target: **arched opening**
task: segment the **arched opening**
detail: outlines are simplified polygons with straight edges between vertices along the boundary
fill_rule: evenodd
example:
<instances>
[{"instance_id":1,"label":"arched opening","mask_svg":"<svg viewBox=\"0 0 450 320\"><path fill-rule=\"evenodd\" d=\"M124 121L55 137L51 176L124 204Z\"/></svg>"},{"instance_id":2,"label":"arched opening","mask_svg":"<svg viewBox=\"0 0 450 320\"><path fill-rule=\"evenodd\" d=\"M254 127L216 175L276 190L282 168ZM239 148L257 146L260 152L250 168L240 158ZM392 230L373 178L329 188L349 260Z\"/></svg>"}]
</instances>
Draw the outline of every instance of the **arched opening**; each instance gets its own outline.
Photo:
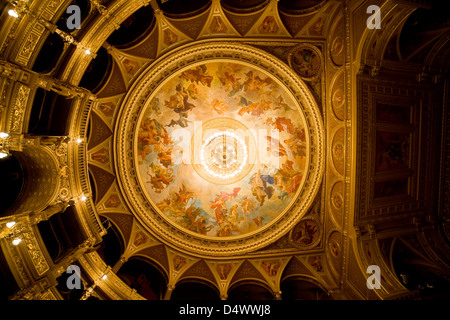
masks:
<instances>
[{"instance_id":1,"label":"arched opening","mask_svg":"<svg viewBox=\"0 0 450 320\"><path fill-rule=\"evenodd\" d=\"M197 279L187 279L178 283L173 291L171 296L171 300L177 301L188 300L220 300L220 295L217 289L211 284L205 281Z\"/></svg>"},{"instance_id":2,"label":"arched opening","mask_svg":"<svg viewBox=\"0 0 450 320\"><path fill-rule=\"evenodd\" d=\"M5 256L4 255L2 250L0 248L0 299L3 301L8 299L14 294L20 290L20 288L15 279L12 273Z\"/></svg>"},{"instance_id":3,"label":"arched opening","mask_svg":"<svg viewBox=\"0 0 450 320\"><path fill-rule=\"evenodd\" d=\"M449 299L450 281L447 274L417 254L402 241L397 241L394 246L392 256L392 261L395 272L398 278L407 289L412 290L419 290L422 299Z\"/></svg>"},{"instance_id":4,"label":"arched opening","mask_svg":"<svg viewBox=\"0 0 450 320\"><path fill-rule=\"evenodd\" d=\"M73 301L80 300L84 294L85 288L83 283L80 278L79 287L75 286L76 287L69 287L68 284L72 285L75 283L72 277L76 274L72 272L63 272L57 279L57 285L56 287L64 300ZM80 276L82 275L77 275Z\"/></svg>"},{"instance_id":5,"label":"arched opening","mask_svg":"<svg viewBox=\"0 0 450 320\"><path fill-rule=\"evenodd\" d=\"M282 292L282 299L285 300L330 300L330 298L322 288L312 282L299 277L294 276L283 280L280 287Z\"/></svg>"},{"instance_id":6,"label":"arched opening","mask_svg":"<svg viewBox=\"0 0 450 320\"><path fill-rule=\"evenodd\" d=\"M401 57L405 60L418 63L423 63L424 58L428 55L432 47L439 38L449 30L450 26L450 19L446 7L445 2L439 1L431 1L431 8L427 9L423 8L419 8L410 15L404 24L398 40L398 45Z\"/></svg>"},{"instance_id":7,"label":"arched opening","mask_svg":"<svg viewBox=\"0 0 450 320\"><path fill-rule=\"evenodd\" d=\"M135 44L141 41L144 37L148 35L153 28L156 21L152 7L150 5L142 7L132 14L121 24L119 29L115 30L109 37L107 40L108 43L119 48L125 48L130 47Z\"/></svg>"},{"instance_id":8,"label":"arched opening","mask_svg":"<svg viewBox=\"0 0 450 320\"><path fill-rule=\"evenodd\" d=\"M207 10L211 4L211 0L175 0L165 1L157 0L157 2L162 11L167 15L176 18L175 14L176 15L184 17L197 15Z\"/></svg>"},{"instance_id":9,"label":"arched opening","mask_svg":"<svg viewBox=\"0 0 450 320\"><path fill-rule=\"evenodd\" d=\"M98 51L95 59L92 60L86 69L84 74L80 82L79 86L87 89L96 94L103 86L106 82L110 74L113 64L113 60L105 48L101 47Z\"/></svg>"},{"instance_id":10,"label":"arched opening","mask_svg":"<svg viewBox=\"0 0 450 320\"><path fill-rule=\"evenodd\" d=\"M79 7L81 12L80 20L80 24L82 24L85 19L88 15L90 11L90 1L86 0L73 0L69 6L67 6L67 8L72 5L75 5ZM69 29L68 26L68 19L74 14L72 13L68 14L66 10L64 12L56 24L60 30L69 33L73 32L78 29Z\"/></svg>"},{"instance_id":11,"label":"arched opening","mask_svg":"<svg viewBox=\"0 0 450 320\"><path fill-rule=\"evenodd\" d=\"M167 280L164 272L155 264L141 258L133 257L123 264L117 273L117 274L129 287L136 289L137 293L148 300L162 300L164 296L167 286Z\"/></svg>"},{"instance_id":12,"label":"arched opening","mask_svg":"<svg viewBox=\"0 0 450 320\"><path fill-rule=\"evenodd\" d=\"M29 146L25 146L21 152L13 151L12 154L20 163L23 172L22 185L19 195L13 202L9 201L10 205L2 215L10 215L18 212L23 213L34 211L38 212L44 209L49 205L56 194L58 185L58 179L54 179L57 175L58 169L56 161L49 152L39 147ZM18 177L14 174L13 178ZM18 191L18 186L16 190Z\"/></svg>"},{"instance_id":13,"label":"arched opening","mask_svg":"<svg viewBox=\"0 0 450 320\"><path fill-rule=\"evenodd\" d=\"M293 14L298 13L298 11L304 10L318 6L319 4L323 2L323 0L279 0L278 5L281 11L283 11L287 13L291 13Z\"/></svg>"},{"instance_id":14,"label":"arched opening","mask_svg":"<svg viewBox=\"0 0 450 320\"><path fill-rule=\"evenodd\" d=\"M99 245L97 251L100 257L104 260L106 264L112 267L117 263L124 252L124 241L120 232L118 228L108 219L102 216L101 217L101 221L107 232L103 237L103 241Z\"/></svg>"},{"instance_id":15,"label":"arched opening","mask_svg":"<svg viewBox=\"0 0 450 320\"><path fill-rule=\"evenodd\" d=\"M50 256L55 263L57 263L73 250L83 243L87 238L86 234L84 233L83 228L77 216L76 208L73 206L68 206L64 212L53 214L48 220L42 221L37 225L38 229Z\"/></svg>"},{"instance_id":16,"label":"arched opening","mask_svg":"<svg viewBox=\"0 0 450 320\"><path fill-rule=\"evenodd\" d=\"M252 282L246 282L241 282L234 285L229 289L228 294L228 300L274 300L275 298L271 290L266 286L256 281Z\"/></svg>"},{"instance_id":17,"label":"arched opening","mask_svg":"<svg viewBox=\"0 0 450 320\"><path fill-rule=\"evenodd\" d=\"M224 8L229 11L234 12L242 13L248 11L256 11L266 6L269 2L269 0L221 0L221 3Z\"/></svg>"},{"instance_id":18,"label":"arched opening","mask_svg":"<svg viewBox=\"0 0 450 320\"><path fill-rule=\"evenodd\" d=\"M96 203L97 197L97 192L96 188L95 179L94 179L92 174L90 170L88 170L89 180L91 193L91 197L93 202Z\"/></svg>"},{"instance_id":19,"label":"arched opening","mask_svg":"<svg viewBox=\"0 0 450 320\"><path fill-rule=\"evenodd\" d=\"M60 36L55 33L49 34L42 47L34 63L33 62L32 70L39 73L48 73L53 70L56 66L63 52L64 48L64 42Z\"/></svg>"},{"instance_id":20,"label":"arched opening","mask_svg":"<svg viewBox=\"0 0 450 320\"><path fill-rule=\"evenodd\" d=\"M69 119L71 115L73 107L73 101L52 91L48 91L41 88L37 88L30 115L28 127L28 134L55 136L64 136L69 134Z\"/></svg>"},{"instance_id":21,"label":"arched opening","mask_svg":"<svg viewBox=\"0 0 450 320\"><path fill-rule=\"evenodd\" d=\"M15 156L13 155L6 158L0 159L0 216L4 215L7 209L16 201L20 194L24 183L24 174L23 169L21 164Z\"/></svg>"}]
</instances>

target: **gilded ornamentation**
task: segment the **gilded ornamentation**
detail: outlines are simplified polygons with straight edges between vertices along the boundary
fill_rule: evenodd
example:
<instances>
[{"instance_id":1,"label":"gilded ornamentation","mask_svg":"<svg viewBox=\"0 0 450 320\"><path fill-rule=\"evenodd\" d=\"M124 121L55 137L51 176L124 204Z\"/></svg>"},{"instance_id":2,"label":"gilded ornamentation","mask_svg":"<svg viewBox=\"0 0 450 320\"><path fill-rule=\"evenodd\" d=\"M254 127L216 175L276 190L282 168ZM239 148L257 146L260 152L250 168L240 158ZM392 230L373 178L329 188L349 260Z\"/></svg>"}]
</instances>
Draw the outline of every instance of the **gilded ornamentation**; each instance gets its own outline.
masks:
<instances>
[{"instance_id":1,"label":"gilded ornamentation","mask_svg":"<svg viewBox=\"0 0 450 320\"><path fill-rule=\"evenodd\" d=\"M38 33L37 30L33 29L33 30L29 35L24 44L20 53L16 59L17 62L23 65L27 64L41 35L41 33Z\"/></svg>"},{"instance_id":2,"label":"gilded ornamentation","mask_svg":"<svg viewBox=\"0 0 450 320\"><path fill-rule=\"evenodd\" d=\"M341 252L341 244L340 233L336 231L334 231L330 236L328 241L329 251L334 258L335 256L335 258L339 256Z\"/></svg>"},{"instance_id":3,"label":"gilded ornamentation","mask_svg":"<svg viewBox=\"0 0 450 320\"><path fill-rule=\"evenodd\" d=\"M105 148L103 148L98 151L91 154L91 160L98 162L102 163L100 164L105 164L109 163L110 159L109 158L109 151Z\"/></svg>"},{"instance_id":4,"label":"gilded ornamentation","mask_svg":"<svg viewBox=\"0 0 450 320\"><path fill-rule=\"evenodd\" d=\"M29 274L27 273L26 264L22 258L20 253L19 252L19 247L15 246L11 243L9 247L9 250L15 265L15 269L18 274L20 278L20 282L22 283L24 287L28 287L32 284L32 280Z\"/></svg>"},{"instance_id":5,"label":"gilded ornamentation","mask_svg":"<svg viewBox=\"0 0 450 320\"><path fill-rule=\"evenodd\" d=\"M68 147L69 139L66 137L59 137L52 143L48 144L44 147L50 153L54 154L55 158L56 158L59 172L59 191L58 196L60 201L65 201L69 199L71 195L71 184L70 186L71 173L69 169L69 164L68 160L69 154Z\"/></svg>"},{"instance_id":6,"label":"gilded ornamentation","mask_svg":"<svg viewBox=\"0 0 450 320\"><path fill-rule=\"evenodd\" d=\"M141 215L146 223L162 237L167 237L179 245L194 251L218 255L251 250L273 241L288 231L290 226L303 215L314 197L322 172L323 131L319 114L313 98L304 83L291 71L265 52L247 46L216 43L189 47L175 53L163 63L145 71L139 84L123 103L128 106L121 120L118 137L127 137L126 141L118 142L118 169L126 178L120 181L137 214ZM275 149L269 149L284 157L288 157L293 164L300 158L309 159L315 164L310 166L311 174L302 174L308 181L299 176L296 183L286 178L278 180L269 173L260 173L255 179L254 192L247 195L243 190L219 190L217 199L202 199L203 204L214 206L211 218L217 222L216 230L208 234L209 223L203 228L188 230L192 223L181 228L181 219L190 210L200 218L206 214L192 198L192 176L189 183L177 184L170 199L165 196L176 176L181 174L173 165L175 159L171 159L172 138L169 133L176 128L184 128L192 121L191 114L202 110L204 102L202 87L214 89L222 86L229 97L224 100L217 95L216 100L206 100L215 111L212 115L220 117L235 111L242 117L257 120L257 116L274 109L293 110L308 109L305 113L310 128L296 131L295 118L284 119L274 116L265 122L280 132L281 144ZM227 220L232 227L233 216L232 199L229 208L227 200L245 196L254 203L245 207L258 230L265 231L274 235L262 239L255 236L255 232L235 233L243 239L238 241L233 238L233 229L225 230ZM289 198L279 193L278 182L286 184L286 193L298 191L303 183L307 186L303 197L296 199L294 194L290 195L291 202L276 220L257 219L259 215L251 216L257 208L273 202ZM277 75L281 84L289 81L290 85L282 90L288 90L296 100L279 97L279 101L271 101L262 94L263 88L269 88L274 80L268 74ZM244 70L247 74L231 73L227 76L224 70L215 68L221 61L228 62L231 55L235 63L228 63L228 67L239 66L240 61L252 61L255 70ZM147 156L156 157L149 168L147 194L143 196L151 201L142 201L143 188L148 177L141 174L143 186L137 172L129 167L144 166ZM152 92L158 92L157 84L171 74L175 75L167 81L180 81L165 95L153 95L153 100L147 96ZM167 107L166 119L160 117L158 121L152 120L151 113ZM295 144L288 149L298 155L290 159L282 143ZM278 174L289 173L290 178L296 169L282 166ZM167 207L173 211L173 220L160 212ZM177 200L184 208L183 215L176 216ZM139 138L138 149L133 151L130 138L135 139ZM302 140L311 147L312 155L302 149ZM210 59L211 52L216 52L213 60L203 64L196 62L205 59ZM196 64L190 68L187 64L189 57L195 57ZM252 97L247 94L252 90L259 90L260 94ZM295 137L281 136L298 132ZM296 101L302 100L302 106L296 106ZM237 207L237 222L241 212ZM175 233L170 225L178 226ZM129 157L130 152L136 155L134 159ZM232 99L234 95L238 98L237 103ZM147 109L147 104L152 104L153 108ZM223 205L218 201L224 197ZM242 214L245 221L245 213L243 208Z\"/></svg>"},{"instance_id":7,"label":"gilded ornamentation","mask_svg":"<svg viewBox=\"0 0 450 320\"><path fill-rule=\"evenodd\" d=\"M346 114L346 101L344 85L344 74L341 70L337 75L333 83L331 90L331 103L334 114L338 120L344 121Z\"/></svg>"},{"instance_id":8,"label":"gilded ornamentation","mask_svg":"<svg viewBox=\"0 0 450 320\"><path fill-rule=\"evenodd\" d=\"M22 129L24 113L29 97L31 90L29 87L20 84L16 92L15 100L13 104L13 111L11 117L10 133L21 133Z\"/></svg>"},{"instance_id":9,"label":"gilded ornamentation","mask_svg":"<svg viewBox=\"0 0 450 320\"><path fill-rule=\"evenodd\" d=\"M53 292L50 290L48 290L48 291L42 294L40 298L40 300L58 300L55 296Z\"/></svg>"},{"instance_id":10,"label":"gilded ornamentation","mask_svg":"<svg viewBox=\"0 0 450 320\"><path fill-rule=\"evenodd\" d=\"M216 266L216 270L218 273L221 280L227 280L228 276L230 273L232 269L232 265L230 263L227 263L223 264L217 264Z\"/></svg>"},{"instance_id":11,"label":"gilded ornamentation","mask_svg":"<svg viewBox=\"0 0 450 320\"><path fill-rule=\"evenodd\" d=\"M114 115L114 113L116 105L114 102L105 102L101 103L98 103L100 104L96 105L95 109L102 113L105 117L110 118Z\"/></svg>"},{"instance_id":12,"label":"gilded ornamentation","mask_svg":"<svg viewBox=\"0 0 450 320\"><path fill-rule=\"evenodd\" d=\"M332 187L330 197L331 207L331 211L333 215L333 217L337 224L341 225L342 224L342 220L344 204L344 183L341 181L337 181Z\"/></svg>"},{"instance_id":13,"label":"gilded ornamentation","mask_svg":"<svg viewBox=\"0 0 450 320\"><path fill-rule=\"evenodd\" d=\"M33 265L37 272L39 276L43 275L47 271L49 270L49 265L46 260L36 240L35 234L31 231L21 233L22 238L28 253Z\"/></svg>"},{"instance_id":14,"label":"gilded ornamentation","mask_svg":"<svg viewBox=\"0 0 450 320\"><path fill-rule=\"evenodd\" d=\"M331 45L331 49L330 51L332 59L335 64L339 66L343 64L345 55L344 54L345 42L344 38L340 36L336 36Z\"/></svg>"},{"instance_id":15,"label":"gilded ornamentation","mask_svg":"<svg viewBox=\"0 0 450 320\"><path fill-rule=\"evenodd\" d=\"M333 161L334 164L336 169L339 173L343 175L345 170L345 130L344 128L340 128L335 134L332 140L332 145L331 143L332 150L331 150Z\"/></svg>"},{"instance_id":16,"label":"gilded ornamentation","mask_svg":"<svg viewBox=\"0 0 450 320\"><path fill-rule=\"evenodd\" d=\"M288 56L288 60L291 67L303 78L307 80L311 80L315 79L319 76L322 69L322 56L320 50L316 47L312 45L307 44L303 44L294 48Z\"/></svg>"}]
</instances>

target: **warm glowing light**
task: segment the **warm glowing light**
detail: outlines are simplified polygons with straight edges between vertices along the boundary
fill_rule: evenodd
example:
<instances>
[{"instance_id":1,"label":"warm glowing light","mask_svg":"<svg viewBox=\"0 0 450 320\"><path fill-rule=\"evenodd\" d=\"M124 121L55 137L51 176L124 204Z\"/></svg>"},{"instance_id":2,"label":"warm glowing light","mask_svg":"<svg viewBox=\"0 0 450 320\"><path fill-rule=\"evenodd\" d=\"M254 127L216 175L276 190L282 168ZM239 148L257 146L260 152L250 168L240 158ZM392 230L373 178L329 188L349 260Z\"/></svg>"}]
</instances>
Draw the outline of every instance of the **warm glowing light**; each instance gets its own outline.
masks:
<instances>
[{"instance_id":1,"label":"warm glowing light","mask_svg":"<svg viewBox=\"0 0 450 320\"><path fill-rule=\"evenodd\" d=\"M200 160L203 167L209 175L222 179L227 179L232 178L239 174L246 165L248 156L247 147L243 139L232 132L222 131L209 136L204 143L200 151Z\"/></svg>"},{"instance_id":2,"label":"warm glowing light","mask_svg":"<svg viewBox=\"0 0 450 320\"><path fill-rule=\"evenodd\" d=\"M14 221L6 223L6 227L8 228L12 228L16 223Z\"/></svg>"},{"instance_id":3,"label":"warm glowing light","mask_svg":"<svg viewBox=\"0 0 450 320\"><path fill-rule=\"evenodd\" d=\"M85 52L86 55L90 55L91 53L92 52L88 49L86 49Z\"/></svg>"},{"instance_id":4,"label":"warm glowing light","mask_svg":"<svg viewBox=\"0 0 450 320\"><path fill-rule=\"evenodd\" d=\"M87 197L83 195L83 196L80 197L80 200L83 201L83 202L87 200Z\"/></svg>"},{"instance_id":5,"label":"warm glowing light","mask_svg":"<svg viewBox=\"0 0 450 320\"><path fill-rule=\"evenodd\" d=\"M8 153L2 152L0 152L0 159L2 159L8 157Z\"/></svg>"},{"instance_id":6,"label":"warm glowing light","mask_svg":"<svg viewBox=\"0 0 450 320\"><path fill-rule=\"evenodd\" d=\"M4 132L0 132L0 138L5 139L9 137L9 134Z\"/></svg>"},{"instance_id":7,"label":"warm glowing light","mask_svg":"<svg viewBox=\"0 0 450 320\"><path fill-rule=\"evenodd\" d=\"M8 11L8 13L9 15L15 18L18 18L19 16L17 12L15 10L11 9Z\"/></svg>"},{"instance_id":8,"label":"warm glowing light","mask_svg":"<svg viewBox=\"0 0 450 320\"><path fill-rule=\"evenodd\" d=\"M23 239L17 238L15 238L12 242L12 244L16 246L20 244L22 240Z\"/></svg>"},{"instance_id":9,"label":"warm glowing light","mask_svg":"<svg viewBox=\"0 0 450 320\"><path fill-rule=\"evenodd\" d=\"M79 138L75 141L79 144L80 144L84 141L80 138Z\"/></svg>"},{"instance_id":10,"label":"warm glowing light","mask_svg":"<svg viewBox=\"0 0 450 320\"><path fill-rule=\"evenodd\" d=\"M103 275L102 280L106 280L107 279L107 275Z\"/></svg>"}]
</instances>

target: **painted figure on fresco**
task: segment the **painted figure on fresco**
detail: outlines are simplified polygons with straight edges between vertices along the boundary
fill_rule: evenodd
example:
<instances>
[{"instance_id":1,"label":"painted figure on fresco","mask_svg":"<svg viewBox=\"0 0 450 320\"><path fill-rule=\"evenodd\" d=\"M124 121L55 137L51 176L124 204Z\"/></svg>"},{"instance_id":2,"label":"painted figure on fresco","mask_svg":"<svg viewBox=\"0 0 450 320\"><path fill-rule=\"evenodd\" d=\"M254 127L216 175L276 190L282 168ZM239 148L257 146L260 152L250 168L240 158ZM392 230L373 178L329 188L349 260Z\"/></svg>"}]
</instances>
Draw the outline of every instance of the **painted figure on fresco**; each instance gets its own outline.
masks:
<instances>
[{"instance_id":1,"label":"painted figure on fresco","mask_svg":"<svg viewBox=\"0 0 450 320\"><path fill-rule=\"evenodd\" d=\"M126 72L130 75L133 76L139 69L139 63L136 62L128 59L124 59L123 64L124 67Z\"/></svg>"},{"instance_id":2,"label":"painted figure on fresco","mask_svg":"<svg viewBox=\"0 0 450 320\"><path fill-rule=\"evenodd\" d=\"M309 48L301 48L300 50L296 50L292 55L292 64L294 68L299 74L300 76L307 77L311 77L316 75L321 65L320 58L314 50Z\"/></svg>"},{"instance_id":3,"label":"painted figure on fresco","mask_svg":"<svg viewBox=\"0 0 450 320\"><path fill-rule=\"evenodd\" d=\"M316 271L321 272L323 271L323 266L321 261L321 257L319 256L309 257L308 261L310 264L310 265L314 267Z\"/></svg>"},{"instance_id":4,"label":"painted figure on fresco","mask_svg":"<svg viewBox=\"0 0 450 320\"><path fill-rule=\"evenodd\" d=\"M170 30L169 29L165 29L167 30L164 30L164 42L166 45L170 45L176 42L178 38L177 35Z\"/></svg>"},{"instance_id":5,"label":"painted figure on fresco","mask_svg":"<svg viewBox=\"0 0 450 320\"><path fill-rule=\"evenodd\" d=\"M98 105L98 109L107 117L111 117L113 116L116 105L112 102L106 102Z\"/></svg>"},{"instance_id":6,"label":"painted figure on fresco","mask_svg":"<svg viewBox=\"0 0 450 320\"><path fill-rule=\"evenodd\" d=\"M154 174L155 175L152 175L149 170L147 173L150 179L149 184L150 182L152 186L155 191L159 193L170 184L173 180L173 169L171 168L166 168L162 166L157 166L152 163L150 166L150 168Z\"/></svg>"},{"instance_id":7,"label":"painted figure on fresco","mask_svg":"<svg viewBox=\"0 0 450 320\"><path fill-rule=\"evenodd\" d=\"M244 84L240 82L241 78L237 78L235 75L235 71L239 70L240 66L236 64L227 64L218 70L216 75L220 81L221 85L223 86L226 91L229 91L228 95L230 97L243 90Z\"/></svg>"},{"instance_id":8,"label":"painted figure on fresco","mask_svg":"<svg viewBox=\"0 0 450 320\"><path fill-rule=\"evenodd\" d=\"M293 234L293 240L302 246L308 246L310 245L317 239L319 231L318 228L314 222L306 220L299 223L295 228Z\"/></svg>"},{"instance_id":9,"label":"painted figure on fresco","mask_svg":"<svg viewBox=\"0 0 450 320\"><path fill-rule=\"evenodd\" d=\"M219 33L226 32L227 28L225 24L224 24L219 16L215 16L212 21L210 27L211 32L215 33Z\"/></svg>"},{"instance_id":10,"label":"painted figure on fresco","mask_svg":"<svg viewBox=\"0 0 450 320\"><path fill-rule=\"evenodd\" d=\"M145 243L147 241L148 237L144 232L140 231L136 234L133 244L136 247L140 246L140 245Z\"/></svg>"},{"instance_id":11,"label":"painted figure on fresco","mask_svg":"<svg viewBox=\"0 0 450 320\"><path fill-rule=\"evenodd\" d=\"M162 88L155 93L143 115L139 127L137 149L140 174L146 182L146 191L161 212L177 225L197 234L214 237L226 237L237 236L251 232L268 224L291 202L302 182L308 148L307 136L304 121L291 99L270 76L251 67L237 63L222 63L210 62L188 68L168 79ZM261 150L278 161L273 163L255 163L248 174L234 185L219 184L203 179L188 161L192 151L181 143L191 143L190 133L194 132L194 123L205 123L209 120L222 117L234 119L249 128L261 129L263 134L252 137L265 147ZM173 136L176 130L185 130L186 135L181 138ZM179 155L186 156L183 161L176 160Z\"/></svg>"},{"instance_id":12,"label":"painted figure on fresco","mask_svg":"<svg viewBox=\"0 0 450 320\"><path fill-rule=\"evenodd\" d=\"M213 78L214 77L207 73L207 68L205 65L201 65L183 72L181 73L180 79L192 82L193 84L194 82L198 85L199 83L205 86L211 87L211 85Z\"/></svg>"},{"instance_id":13,"label":"painted figure on fresco","mask_svg":"<svg viewBox=\"0 0 450 320\"><path fill-rule=\"evenodd\" d=\"M192 110L195 106L193 103L189 102L188 103L189 95L188 91L179 85L176 88L177 93L176 94L171 96L169 101L165 101L165 105L166 107L171 109L175 112L180 114L181 113L186 113Z\"/></svg>"},{"instance_id":14,"label":"painted figure on fresco","mask_svg":"<svg viewBox=\"0 0 450 320\"><path fill-rule=\"evenodd\" d=\"M280 94L274 102L274 106L275 104L274 110L282 109L284 112L296 110L290 106L286 103L285 103L284 99Z\"/></svg>"},{"instance_id":15,"label":"painted figure on fresco","mask_svg":"<svg viewBox=\"0 0 450 320\"><path fill-rule=\"evenodd\" d=\"M278 26L273 16L267 16L263 21L260 26L259 29L261 33L276 33L278 30Z\"/></svg>"},{"instance_id":16,"label":"painted figure on fresco","mask_svg":"<svg viewBox=\"0 0 450 320\"><path fill-rule=\"evenodd\" d=\"M177 271L178 271L187 263L186 258L178 255L176 255L173 259L174 270Z\"/></svg>"},{"instance_id":17,"label":"painted figure on fresco","mask_svg":"<svg viewBox=\"0 0 450 320\"><path fill-rule=\"evenodd\" d=\"M266 273L270 276L276 276L279 269L281 265L280 265L279 261L264 261L263 263L262 261L262 266Z\"/></svg>"},{"instance_id":18,"label":"painted figure on fresco","mask_svg":"<svg viewBox=\"0 0 450 320\"><path fill-rule=\"evenodd\" d=\"M266 87L272 84L274 82L268 76L264 79L263 79L253 71L250 71L244 74L247 78L245 82L244 83L244 87L245 91L260 91L264 89Z\"/></svg>"},{"instance_id":19,"label":"painted figure on fresco","mask_svg":"<svg viewBox=\"0 0 450 320\"><path fill-rule=\"evenodd\" d=\"M275 180L272 176L268 175L262 175L260 170L250 178L250 181L252 193L259 202L261 207L263 205L266 198L270 199L274 193L275 189L270 185L274 184Z\"/></svg>"},{"instance_id":20,"label":"painted figure on fresco","mask_svg":"<svg viewBox=\"0 0 450 320\"><path fill-rule=\"evenodd\" d=\"M226 264L218 264L216 268L216 269L218 272L221 280L225 280L227 279L230 272L232 268L232 265L228 263Z\"/></svg>"},{"instance_id":21,"label":"painted figure on fresco","mask_svg":"<svg viewBox=\"0 0 450 320\"><path fill-rule=\"evenodd\" d=\"M104 149L102 149L92 154L91 157L92 160L97 161L101 163L106 164L108 161L109 163L109 154L108 150Z\"/></svg>"},{"instance_id":22,"label":"painted figure on fresco","mask_svg":"<svg viewBox=\"0 0 450 320\"><path fill-rule=\"evenodd\" d=\"M249 199L246 197L245 196L241 203L243 214L245 217L249 218L250 216L254 211L255 207L255 203L253 200Z\"/></svg>"}]
</instances>

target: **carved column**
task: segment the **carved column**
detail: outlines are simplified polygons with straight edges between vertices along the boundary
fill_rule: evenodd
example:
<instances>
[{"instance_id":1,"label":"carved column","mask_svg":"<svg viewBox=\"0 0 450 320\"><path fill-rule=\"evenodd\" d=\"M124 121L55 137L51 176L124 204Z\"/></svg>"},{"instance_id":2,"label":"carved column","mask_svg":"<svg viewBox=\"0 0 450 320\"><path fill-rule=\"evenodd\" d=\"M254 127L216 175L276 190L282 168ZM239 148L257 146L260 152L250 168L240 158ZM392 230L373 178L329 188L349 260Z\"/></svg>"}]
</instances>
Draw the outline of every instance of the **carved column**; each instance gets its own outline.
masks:
<instances>
[{"instance_id":1,"label":"carved column","mask_svg":"<svg viewBox=\"0 0 450 320\"><path fill-rule=\"evenodd\" d=\"M95 96L89 90L76 86L67 83L57 79L46 76L39 75L35 80L37 85L42 88L46 90L50 90L55 92L70 99L81 99L87 97L94 98Z\"/></svg>"}]
</instances>

